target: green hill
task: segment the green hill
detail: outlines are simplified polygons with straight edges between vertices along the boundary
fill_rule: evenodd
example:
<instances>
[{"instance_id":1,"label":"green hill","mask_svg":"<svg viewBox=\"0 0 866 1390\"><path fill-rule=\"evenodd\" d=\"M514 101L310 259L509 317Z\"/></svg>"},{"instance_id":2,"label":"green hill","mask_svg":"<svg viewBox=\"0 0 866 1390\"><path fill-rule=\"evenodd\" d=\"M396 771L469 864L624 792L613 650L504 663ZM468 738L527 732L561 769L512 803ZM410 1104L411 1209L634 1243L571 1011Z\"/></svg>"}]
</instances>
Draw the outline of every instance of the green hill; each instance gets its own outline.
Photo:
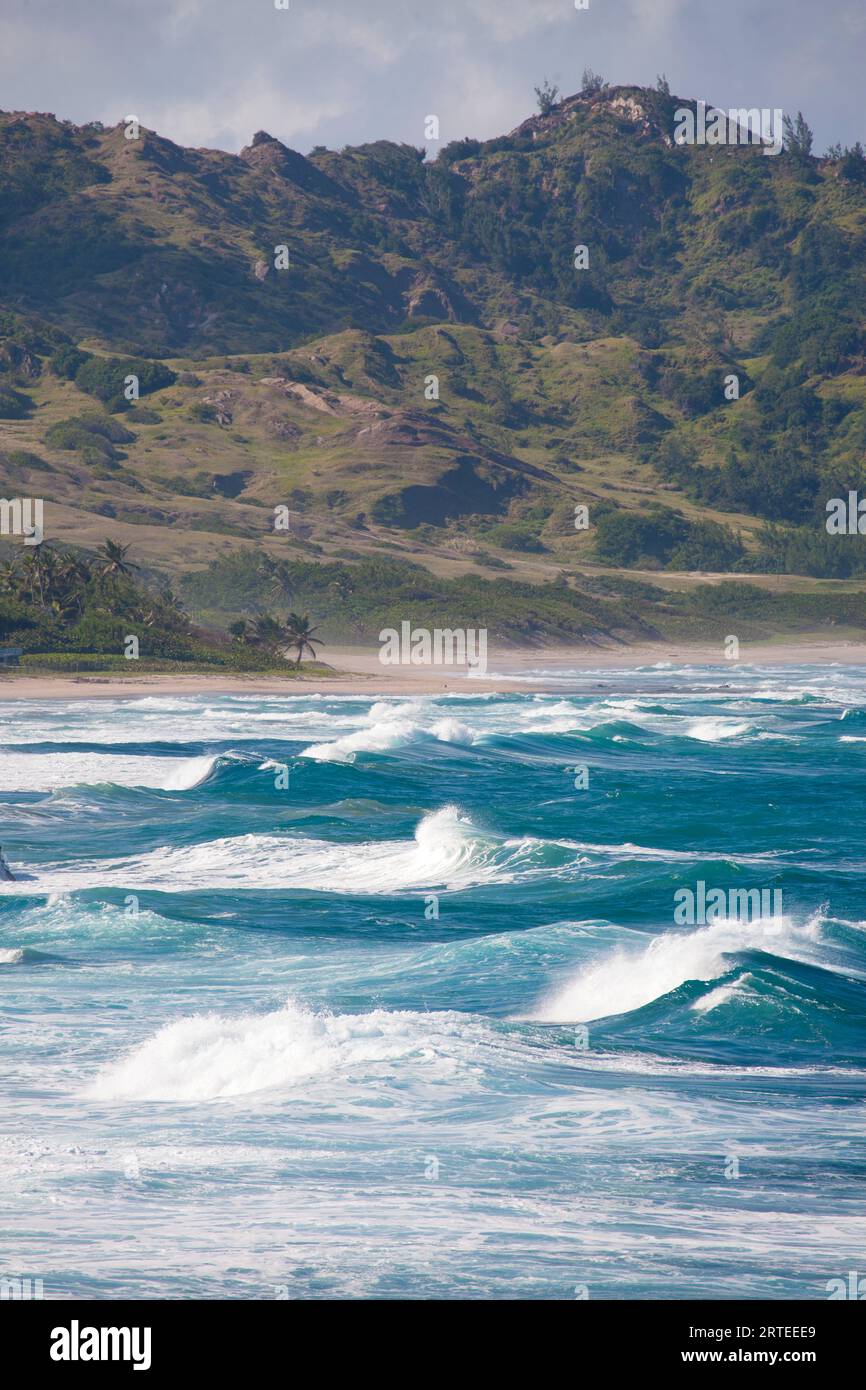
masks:
<instances>
[{"instance_id":1,"label":"green hill","mask_svg":"<svg viewBox=\"0 0 866 1390\"><path fill-rule=\"evenodd\" d=\"M794 148L769 158L758 147L678 147L672 138L678 99L662 91L615 87L570 96L498 140L454 142L431 163L422 150L386 142L302 156L261 131L240 154L184 149L148 130L129 140L123 127L74 126L48 115L0 114L0 492L45 497L47 538L92 551L111 535L212 621L250 611L249 588L227 581L261 562L300 575L327 630L346 632L346 608L333 575L386 560L419 565L441 601L469 576L481 579L508 635L678 630L706 574L749 576L750 590L765 594L766 623L821 620L808 595L861 591L866 555L863 539L826 535L825 501L863 486L866 428L866 161L858 147L820 160ZM573 624L546 605L554 590L572 595ZM330 566L328 585L311 582L309 563ZM575 267L575 247L587 247L588 268ZM288 517L288 530L274 530L275 507ZM352 618L358 632L381 606ZM588 508L587 529L574 527L579 507ZM123 398L131 375L141 398Z\"/></svg>"}]
</instances>

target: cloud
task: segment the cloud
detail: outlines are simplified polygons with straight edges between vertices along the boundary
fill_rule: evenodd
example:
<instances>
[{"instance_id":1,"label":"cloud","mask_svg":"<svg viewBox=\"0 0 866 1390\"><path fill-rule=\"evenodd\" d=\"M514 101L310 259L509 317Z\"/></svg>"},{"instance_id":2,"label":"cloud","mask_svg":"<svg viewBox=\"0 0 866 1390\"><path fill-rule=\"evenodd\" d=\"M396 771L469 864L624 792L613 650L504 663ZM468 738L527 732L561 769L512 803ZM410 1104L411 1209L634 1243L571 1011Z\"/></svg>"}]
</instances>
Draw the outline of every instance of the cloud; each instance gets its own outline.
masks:
<instances>
[{"instance_id":1,"label":"cloud","mask_svg":"<svg viewBox=\"0 0 866 1390\"><path fill-rule=\"evenodd\" d=\"M496 0L471 0L466 4L458 1L442 6L452 25L464 34L472 36L478 45L490 40L500 43L507 43L531 33L563 22L563 17L570 19L574 11L569 11L569 0L535 0L530 4L513 4Z\"/></svg>"},{"instance_id":2,"label":"cloud","mask_svg":"<svg viewBox=\"0 0 866 1390\"><path fill-rule=\"evenodd\" d=\"M547 75L567 94L578 89L583 66L591 66L615 82L646 84L665 71L679 96L703 95L719 104L769 105L804 111L816 129L817 146L863 138L859 93L865 13L861 0L763 0L729 0L717 7L700 0L591 0L587 11L576 11L571 0L366 0L290 0L290 10L277 10L271 0L81 0L70 5L38 6L27 0L4 0L0 27L0 77L6 108L51 110L70 119L115 121L131 110L175 141L240 148L261 127L303 149L320 142L335 146L382 138L422 142L424 114L439 113L444 132L491 136L512 129L534 109L533 87Z\"/></svg>"},{"instance_id":3,"label":"cloud","mask_svg":"<svg viewBox=\"0 0 866 1390\"><path fill-rule=\"evenodd\" d=\"M686 0L629 0L629 9L635 21L643 32L652 34L671 33L677 20L686 7Z\"/></svg>"},{"instance_id":4,"label":"cloud","mask_svg":"<svg viewBox=\"0 0 866 1390\"><path fill-rule=\"evenodd\" d=\"M322 122L343 116L345 110L337 101L286 100L283 93L267 86L254 77L224 93L219 101L210 97L162 106L152 106L144 123L169 137L177 143L188 146L236 150L248 144L256 130L265 129L287 143L309 144Z\"/></svg>"}]
</instances>

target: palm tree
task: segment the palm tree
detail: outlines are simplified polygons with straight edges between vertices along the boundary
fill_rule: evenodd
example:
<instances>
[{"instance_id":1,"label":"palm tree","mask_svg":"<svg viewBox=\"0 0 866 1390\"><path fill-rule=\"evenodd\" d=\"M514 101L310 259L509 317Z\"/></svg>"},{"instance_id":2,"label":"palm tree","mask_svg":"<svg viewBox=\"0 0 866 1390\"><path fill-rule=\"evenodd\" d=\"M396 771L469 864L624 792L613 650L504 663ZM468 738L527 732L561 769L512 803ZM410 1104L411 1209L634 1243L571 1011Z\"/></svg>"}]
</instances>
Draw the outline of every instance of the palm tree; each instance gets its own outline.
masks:
<instances>
[{"instance_id":1,"label":"palm tree","mask_svg":"<svg viewBox=\"0 0 866 1390\"><path fill-rule=\"evenodd\" d=\"M86 588L92 577L90 567L70 549L60 553L57 577L58 595L60 601L67 613L77 612L79 617L83 612L86 599Z\"/></svg>"},{"instance_id":2,"label":"palm tree","mask_svg":"<svg viewBox=\"0 0 866 1390\"><path fill-rule=\"evenodd\" d=\"M22 589L22 578L15 561L10 561L0 565L0 592L15 597L19 595Z\"/></svg>"},{"instance_id":3,"label":"palm tree","mask_svg":"<svg viewBox=\"0 0 866 1390\"><path fill-rule=\"evenodd\" d=\"M292 588L288 577L282 567L276 567L272 575L268 591L268 599L276 605L287 604L292 598Z\"/></svg>"},{"instance_id":4,"label":"palm tree","mask_svg":"<svg viewBox=\"0 0 866 1390\"><path fill-rule=\"evenodd\" d=\"M168 627L177 631L188 632L190 627L190 622L180 598L169 587L162 591L159 597L159 615L161 619Z\"/></svg>"},{"instance_id":5,"label":"palm tree","mask_svg":"<svg viewBox=\"0 0 866 1390\"><path fill-rule=\"evenodd\" d=\"M59 556L62 578L71 585L85 585L91 580L91 570L87 563L72 550L63 550Z\"/></svg>"},{"instance_id":6,"label":"palm tree","mask_svg":"<svg viewBox=\"0 0 866 1390\"><path fill-rule=\"evenodd\" d=\"M139 567L125 559L129 548L107 538L104 544L96 551L96 560L101 576L131 576L131 572Z\"/></svg>"},{"instance_id":7,"label":"palm tree","mask_svg":"<svg viewBox=\"0 0 866 1390\"><path fill-rule=\"evenodd\" d=\"M31 600L34 604L38 601L40 607L45 608L47 598L56 576L58 567L56 558L51 550L41 542L28 550L22 562L24 585L29 591Z\"/></svg>"},{"instance_id":8,"label":"palm tree","mask_svg":"<svg viewBox=\"0 0 866 1390\"><path fill-rule=\"evenodd\" d=\"M322 640L313 637L317 629L310 626L309 615L300 616L293 612L288 615L284 630L284 635L290 647L296 648L297 654L296 667L300 666L304 651L308 650L312 658L316 658L315 645L322 645Z\"/></svg>"},{"instance_id":9,"label":"palm tree","mask_svg":"<svg viewBox=\"0 0 866 1390\"><path fill-rule=\"evenodd\" d=\"M49 606L54 615L64 621L74 620L82 615L78 595L65 591L52 598Z\"/></svg>"},{"instance_id":10,"label":"palm tree","mask_svg":"<svg viewBox=\"0 0 866 1390\"><path fill-rule=\"evenodd\" d=\"M266 614L257 617L253 628L247 639L252 645L274 654L280 653L284 647L287 639L287 635L280 624L273 616Z\"/></svg>"}]
</instances>

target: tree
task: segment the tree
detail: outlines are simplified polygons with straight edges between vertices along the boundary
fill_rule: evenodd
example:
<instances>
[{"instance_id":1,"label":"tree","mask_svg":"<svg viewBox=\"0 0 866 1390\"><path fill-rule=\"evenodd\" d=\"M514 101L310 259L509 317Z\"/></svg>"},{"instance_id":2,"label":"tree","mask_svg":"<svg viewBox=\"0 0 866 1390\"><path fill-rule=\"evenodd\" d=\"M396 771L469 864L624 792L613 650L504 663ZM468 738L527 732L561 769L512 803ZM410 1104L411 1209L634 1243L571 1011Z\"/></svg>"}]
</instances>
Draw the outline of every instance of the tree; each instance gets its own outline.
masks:
<instances>
[{"instance_id":1,"label":"tree","mask_svg":"<svg viewBox=\"0 0 866 1390\"><path fill-rule=\"evenodd\" d=\"M285 627L285 635L290 646L295 647L297 651L296 667L299 667L305 650L309 651L311 657L316 658L315 645L321 645L321 640L314 637L316 629L310 626L309 615L300 616L294 612L289 614Z\"/></svg>"},{"instance_id":2,"label":"tree","mask_svg":"<svg viewBox=\"0 0 866 1390\"><path fill-rule=\"evenodd\" d=\"M160 594L160 600L164 613L172 619L179 626L188 627L188 621L185 608L181 599L168 587Z\"/></svg>"},{"instance_id":3,"label":"tree","mask_svg":"<svg viewBox=\"0 0 866 1390\"><path fill-rule=\"evenodd\" d=\"M595 72L589 67L585 67L583 71L581 82L581 92L588 94L593 95L601 91L605 85L605 79L599 74Z\"/></svg>"},{"instance_id":4,"label":"tree","mask_svg":"<svg viewBox=\"0 0 866 1390\"><path fill-rule=\"evenodd\" d=\"M268 598L277 606L288 605L292 598L292 585L283 566L275 566L272 575L268 591Z\"/></svg>"},{"instance_id":5,"label":"tree","mask_svg":"<svg viewBox=\"0 0 866 1390\"><path fill-rule=\"evenodd\" d=\"M545 78L542 85L534 88L538 106L541 115L546 116L550 114L557 102L560 94L558 87Z\"/></svg>"},{"instance_id":6,"label":"tree","mask_svg":"<svg viewBox=\"0 0 866 1390\"><path fill-rule=\"evenodd\" d=\"M51 597L51 593L58 567L56 557L51 550L41 542L29 549L23 560L23 569L24 583L29 593L31 602L38 603L40 607L45 608Z\"/></svg>"},{"instance_id":7,"label":"tree","mask_svg":"<svg viewBox=\"0 0 866 1390\"><path fill-rule=\"evenodd\" d=\"M656 90L665 97L670 97L671 94L668 80L665 74L657 75Z\"/></svg>"},{"instance_id":8,"label":"tree","mask_svg":"<svg viewBox=\"0 0 866 1390\"><path fill-rule=\"evenodd\" d=\"M866 182L866 155L859 140L852 148L846 148L842 156L840 168L841 176L847 180L855 182Z\"/></svg>"},{"instance_id":9,"label":"tree","mask_svg":"<svg viewBox=\"0 0 866 1390\"><path fill-rule=\"evenodd\" d=\"M82 617L85 608L87 587L92 577L90 567L70 549L59 553L56 580L56 593L52 604L63 617Z\"/></svg>"},{"instance_id":10,"label":"tree","mask_svg":"<svg viewBox=\"0 0 866 1390\"><path fill-rule=\"evenodd\" d=\"M45 543L40 543L24 553L20 566L13 560L0 566L0 592L22 601L26 601L65 618L80 617L85 608L91 572L87 564L70 550L58 552Z\"/></svg>"},{"instance_id":11,"label":"tree","mask_svg":"<svg viewBox=\"0 0 866 1390\"><path fill-rule=\"evenodd\" d=\"M341 601L345 603L354 591L354 584L350 574L346 571L341 570L330 584L329 587L337 593Z\"/></svg>"},{"instance_id":12,"label":"tree","mask_svg":"<svg viewBox=\"0 0 866 1390\"><path fill-rule=\"evenodd\" d=\"M0 592L13 597L18 597L22 590L21 577L17 567L14 561L9 561L0 565Z\"/></svg>"},{"instance_id":13,"label":"tree","mask_svg":"<svg viewBox=\"0 0 866 1390\"><path fill-rule=\"evenodd\" d=\"M56 350L50 360L49 366L54 375L66 379L73 380L78 370L91 358L92 354L79 349L71 344L65 344Z\"/></svg>"},{"instance_id":14,"label":"tree","mask_svg":"<svg viewBox=\"0 0 866 1390\"><path fill-rule=\"evenodd\" d=\"M252 645L273 655L281 654L289 637L278 621L271 615L265 614L257 617L251 632L246 639Z\"/></svg>"},{"instance_id":15,"label":"tree","mask_svg":"<svg viewBox=\"0 0 866 1390\"><path fill-rule=\"evenodd\" d=\"M126 560L129 547L107 539L101 547L96 551L96 561L99 573L104 577L113 576L118 577L122 576L129 577L132 571L139 567Z\"/></svg>"},{"instance_id":16,"label":"tree","mask_svg":"<svg viewBox=\"0 0 866 1390\"><path fill-rule=\"evenodd\" d=\"M64 621L75 620L81 616L81 609L76 595L66 591L61 591L52 598L49 605L50 609L56 617Z\"/></svg>"},{"instance_id":17,"label":"tree","mask_svg":"<svg viewBox=\"0 0 866 1390\"><path fill-rule=\"evenodd\" d=\"M783 144L786 151L799 158L807 159L811 154L813 139L813 133L802 114L799 110L794 121L786 114L783 118Z\"/></svg>"}]
</instances>

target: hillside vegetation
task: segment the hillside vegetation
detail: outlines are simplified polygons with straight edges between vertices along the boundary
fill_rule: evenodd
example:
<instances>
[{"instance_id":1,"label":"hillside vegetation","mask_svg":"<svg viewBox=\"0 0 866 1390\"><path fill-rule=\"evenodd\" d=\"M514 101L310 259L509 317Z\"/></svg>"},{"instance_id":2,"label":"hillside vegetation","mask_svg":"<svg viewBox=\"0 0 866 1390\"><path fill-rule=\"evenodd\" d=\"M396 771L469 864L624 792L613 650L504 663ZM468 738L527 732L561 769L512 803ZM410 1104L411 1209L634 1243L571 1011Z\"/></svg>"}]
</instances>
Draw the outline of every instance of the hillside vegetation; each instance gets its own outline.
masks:
<instances>
[{"instance_id":1,"label":"hillside vegetation","mask_svg":"<svg viewBox=\"0 0 866 1390\"><path fill-rule=\"evenodd\" d=\"M379 580L434 617L470 611L510 640L666 633L705 622L704 577L735 575L723 595L763 594L762 621L772 626L827 620L829 595L855 627L866 557L863 538L827 536L825 502L863 487L866 444L866 162L858 147L819 160L797 147L767 158L758 147L678 147L671 139L679 100L663 90L600 87L557 102L496 141L458 140L437 156L389 141L302 156L261 131L239 155L181 148L154 132L72 125L45 114L0 114L0 493L46 498L46 536L87 556L111 535L212 623L263 610L262 595L241 576L278 572L332 636L367 635L394 606Z\"/></svg>"}]
</instances>

